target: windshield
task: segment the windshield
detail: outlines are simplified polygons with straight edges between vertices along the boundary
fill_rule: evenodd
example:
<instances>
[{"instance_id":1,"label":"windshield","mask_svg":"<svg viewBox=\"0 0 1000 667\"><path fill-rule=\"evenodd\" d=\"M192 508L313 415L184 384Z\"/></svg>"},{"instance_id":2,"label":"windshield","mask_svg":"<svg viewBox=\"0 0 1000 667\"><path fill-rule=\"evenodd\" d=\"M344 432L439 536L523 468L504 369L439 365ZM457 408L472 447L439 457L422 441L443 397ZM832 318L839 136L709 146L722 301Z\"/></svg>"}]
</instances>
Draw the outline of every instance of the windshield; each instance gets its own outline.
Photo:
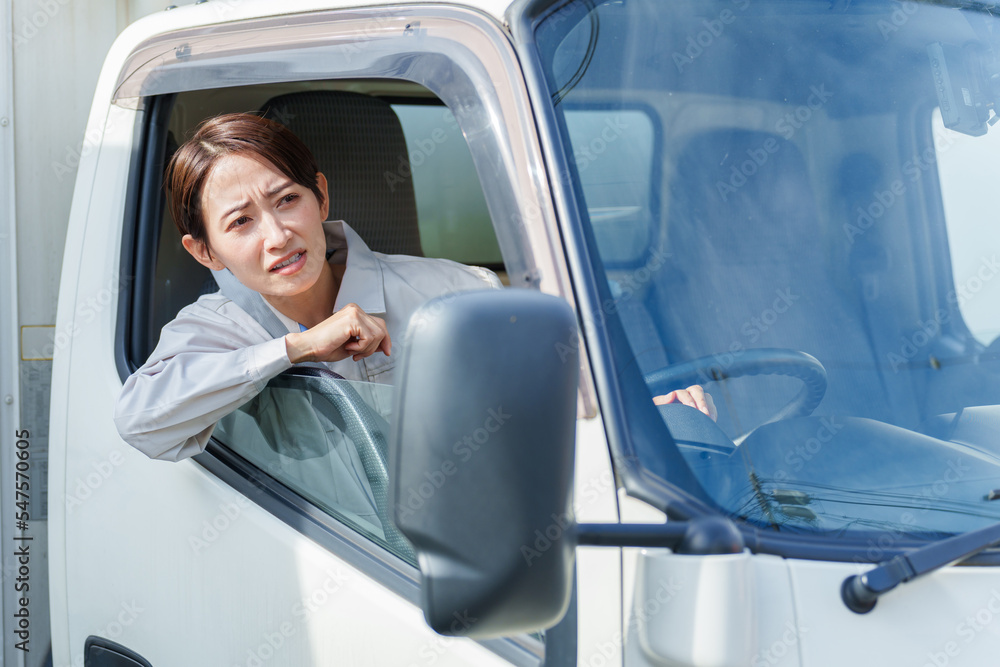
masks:
<instances>
[{"instance_id":1,"label":"windshield","mask_svg":"<svg viewBox=\"0 0 1000 667\"><path fill-rule=\"evenodd\" d=\"M768 530L866 538L873 530L924 540L978 528L1000 519L1000 401L1000 235L994 106L1000 99L1000 28L989 12L912 2L741 0L612 0L553 6L535 33L595 268L601 308L590 316L609 332L633 455L644 469L731 515ZM651 398L695 383L704 386L718 408L717 422L681 404L654 406Z\"/></svg>"}]
</instances>

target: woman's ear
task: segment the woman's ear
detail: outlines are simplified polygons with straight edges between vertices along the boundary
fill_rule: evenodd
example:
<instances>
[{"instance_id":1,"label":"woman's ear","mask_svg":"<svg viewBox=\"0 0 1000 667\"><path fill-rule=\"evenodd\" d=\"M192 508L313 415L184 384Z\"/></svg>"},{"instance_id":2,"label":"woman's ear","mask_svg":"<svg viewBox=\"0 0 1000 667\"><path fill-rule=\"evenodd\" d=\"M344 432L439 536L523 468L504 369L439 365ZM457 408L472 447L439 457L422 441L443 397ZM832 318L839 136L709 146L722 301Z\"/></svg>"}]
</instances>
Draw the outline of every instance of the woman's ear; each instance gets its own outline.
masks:
<instances>
[{"instance_id":1,"label":"woman's ear","mask_svg":"<svg viewBox=\"0 0 1000 667\"><path fill-rule=\"evenodd\" d=\"M323 201L320 202L320 207L323 221L328 220L329 210L329 200L328 183L326 177L321 172L317 172L316 177L316 181L319 191L324 194Z\"/></svg>"},{"instance_id":2,"label":"woman's ear","mask_svg":"<svg viewBox=\"0 0 1000 667\"><path fill-rule=\"evenodd\" d=\"M220 270L226 268L222 262L213 257L206 243L202 240L198 240L189 234L185 234L182 238L182 243L185 249L201 264L212 270Z\"/></svg>"}]
</instances>

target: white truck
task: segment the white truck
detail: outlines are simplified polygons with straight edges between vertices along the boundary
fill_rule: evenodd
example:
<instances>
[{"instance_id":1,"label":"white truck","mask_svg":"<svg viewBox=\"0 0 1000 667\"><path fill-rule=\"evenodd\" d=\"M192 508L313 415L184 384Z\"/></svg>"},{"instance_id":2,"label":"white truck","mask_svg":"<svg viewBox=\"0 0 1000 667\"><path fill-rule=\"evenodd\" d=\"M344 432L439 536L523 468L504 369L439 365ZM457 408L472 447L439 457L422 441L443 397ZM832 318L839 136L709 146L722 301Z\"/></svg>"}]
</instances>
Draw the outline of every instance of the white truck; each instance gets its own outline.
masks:
<instances>
[{"instance_id":1,"label":"white truck","mask_svg":"<svg viewBox=\"0 0 1000 667\"><path fill-rule=\"evenodd\" d=\"M95 93L79 162L64 255L31 258L61 268L58 314L45 345L21 322L5 319L3 363L30 363L29 343L53 359L48 423L24 423L17 391L5 389L2 444L3 664L104 667L198 665L646 665L650 666L993 665L1000 643L1000 393L996 121L1000 95L1000 26L993 1L794 0L502 0L397 3L205 0L151 15L127 26L108 53ZM162 325L213 283L183 249L164 206L163 170L173 150L207 117L231 111L257 111L286 124L311 147L330 183L331 218L348 220L375 251L443 257L494 269L509 289L446 296L427 304L411 321L398 387L358 386L306 369L276 377L261 394L307 400L364 455L369 482L380 492L378 527L338 508L329 459L299 423L262 423L252 403L222 420L204 453L177 463L150 460L120 440L111 418L122 381L150 354ZM714 396L717 420L685 405L651 400L695 383ZM33 236L20 200L2 241ZM395 406L390 425L371 404ZM4 293L4 318L17 316Z\"/></svg>"}]
</instances>

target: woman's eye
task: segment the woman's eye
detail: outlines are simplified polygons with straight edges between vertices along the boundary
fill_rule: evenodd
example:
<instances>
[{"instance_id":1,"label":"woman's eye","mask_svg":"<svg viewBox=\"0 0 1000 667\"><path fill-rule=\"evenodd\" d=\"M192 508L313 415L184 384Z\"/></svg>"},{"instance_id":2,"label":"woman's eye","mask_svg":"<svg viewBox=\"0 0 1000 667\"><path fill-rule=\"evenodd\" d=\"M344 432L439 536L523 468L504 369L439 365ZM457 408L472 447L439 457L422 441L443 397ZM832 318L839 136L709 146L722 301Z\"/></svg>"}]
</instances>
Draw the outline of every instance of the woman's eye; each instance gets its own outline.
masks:
<instances>
[{"instance_id":1,"label":"woman's eye","mask_svg":"<svg viewBox=\"0 0 1000 667\"><path fill-rule=\"evenodd\" d=\"M290 193L281 198L282 203L289 203L298 198L300 196L295 193Z\"/></svg>"},{"instance_id":2,"label":"woman's eye","mask_svg":"<svg viewBox=\"0 0 1000 667\"><path fill-rule=\"evenodd\" d=\"M242 226L249 222L249 216L242 216L232 222L231 222L228 228L231 230Z\"/></svg>"}]
</instances>

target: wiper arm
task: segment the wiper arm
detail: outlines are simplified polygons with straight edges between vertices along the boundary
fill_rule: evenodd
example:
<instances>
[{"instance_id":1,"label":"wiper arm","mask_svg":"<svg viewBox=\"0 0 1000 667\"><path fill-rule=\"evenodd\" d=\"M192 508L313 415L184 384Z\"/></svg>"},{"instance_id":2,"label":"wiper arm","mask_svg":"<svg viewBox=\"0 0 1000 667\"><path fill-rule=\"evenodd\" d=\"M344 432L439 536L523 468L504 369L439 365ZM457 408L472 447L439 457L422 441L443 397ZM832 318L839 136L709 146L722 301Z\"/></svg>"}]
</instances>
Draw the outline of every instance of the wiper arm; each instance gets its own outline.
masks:
<instances>
[{"instance_id":1,"label":"wiper arm","mask_svg":"<svg viewBox=\"0 0 1000 667\"><path fill-rule=\"evenodd\" d=\"M901 554L865 573L846 578L841 587L841 596L846 606L856 613L863 614L873 610L879 596L901 584L948 565L962 561L1000 542L1000 522L982 529L953 537Z\"/></svg>"}]
</instances>

